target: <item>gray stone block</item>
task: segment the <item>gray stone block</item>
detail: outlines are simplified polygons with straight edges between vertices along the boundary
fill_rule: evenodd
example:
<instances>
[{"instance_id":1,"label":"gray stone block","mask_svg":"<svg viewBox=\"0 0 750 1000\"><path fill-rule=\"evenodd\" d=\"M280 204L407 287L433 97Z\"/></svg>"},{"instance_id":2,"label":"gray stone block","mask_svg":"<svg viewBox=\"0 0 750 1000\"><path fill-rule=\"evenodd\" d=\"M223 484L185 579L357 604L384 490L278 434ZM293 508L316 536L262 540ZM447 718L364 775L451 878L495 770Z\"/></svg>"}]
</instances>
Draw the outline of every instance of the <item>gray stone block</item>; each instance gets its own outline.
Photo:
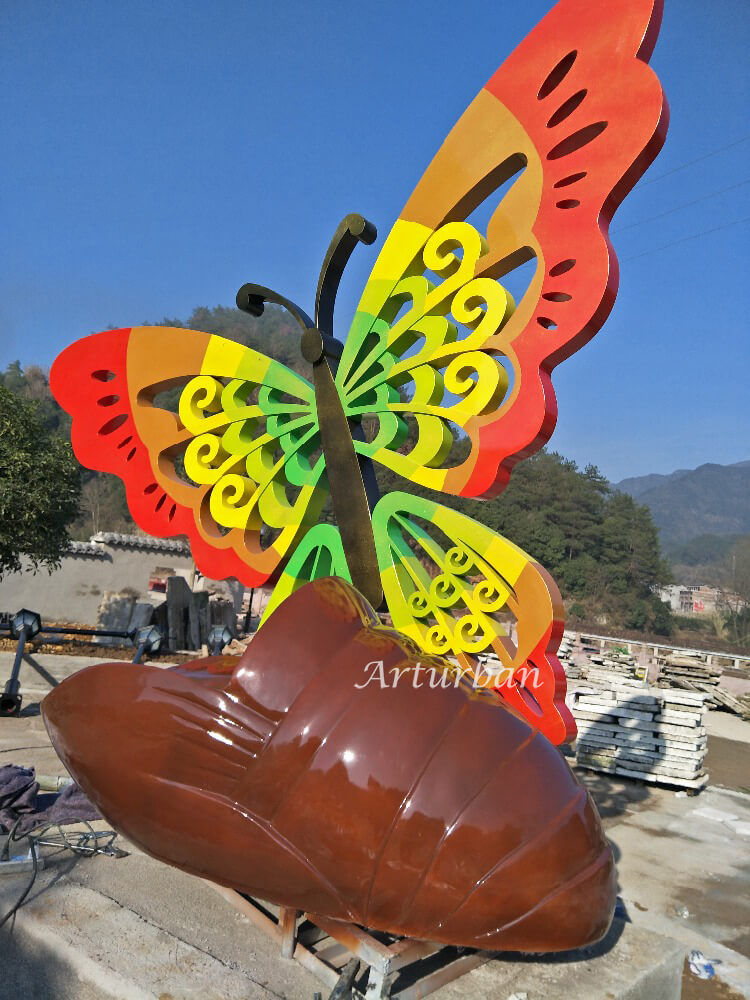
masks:
<instances>
[{"instance_id":1,"label":"gray stone block","mask_svg":"<svg viewBox=\"0 0 750 1000\"><path fill-rule=\"evenodd\" d=\"M168 577L166 597L167 619L168 647L173 650L181 650L189 648L187 644L187 639L189 631L189 609L191 593L189 586L183 577L179 576Z\"/></svg>"},{"instance_id":2,"label":"gray stone block","mask_svg":"<svg viewBox=\"0 0 750 1000\"><path fill-rule=\"evenodd\" d=\"M128 627L129 630L133 631L151 624L153 619L154 607L151 603L143 602L136 602L133 607Z\"/></svg>"},{"instance_id":3,"label":"gray stone block","mask_svg":"<svg viewBox=\"0 0 750 1000\"><path fill-rule=\"evenodd\" d=\"M209 627L209 596L206 592L190 593L190 599L188 605L188 632L187 636L188 644L185 648L193 650L199 650L203 644L207 642Z\"/></svg>"},{"instance_id":4,"label":"gray stone block","mask_svg":"<svg viewBox=\"0 0 750 1000\"><path fill-rule=\"evenodd\" d=\"M98 612L96 627L102 629L117 631L127 631L136 601L135 596L127 593L105 592ZM118 637L96 636L95 641L103 645L123 645L127 641Z\"/></svg>"}]
</instances>

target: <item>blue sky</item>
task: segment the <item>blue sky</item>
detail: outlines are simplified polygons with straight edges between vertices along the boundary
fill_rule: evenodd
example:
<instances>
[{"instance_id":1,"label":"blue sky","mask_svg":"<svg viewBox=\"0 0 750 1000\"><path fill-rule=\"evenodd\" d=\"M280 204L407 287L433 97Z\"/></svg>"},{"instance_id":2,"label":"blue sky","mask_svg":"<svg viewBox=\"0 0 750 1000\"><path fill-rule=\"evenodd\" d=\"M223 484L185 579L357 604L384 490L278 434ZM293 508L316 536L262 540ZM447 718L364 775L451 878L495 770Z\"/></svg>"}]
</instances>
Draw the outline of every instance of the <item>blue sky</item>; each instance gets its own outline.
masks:
<instances>
[{"instance_id":1,"label":"blue sky","mask_svg":"<svg viewBox=\"0 0 750 1000\"><path fill-rule=\"evenodd\" d=\"M511 2L343 3L132 0L126 4L72 0L65 4L11 0L0 10L0 65L5 141L0 167L4 244L0 269L0 368L15 359L48 365L67 343L95 330L189 315L195 305L232 305L237 288L247 279L269 284L310 310L322 256L338 220L356 210L377 222L382 238L451 125L502 60L552 5L546 0ZM748 237L750 161L747 60L750 14L746 0L667 0L662 31L653 60L671 104L672 120L666 148L614 218L612 235L621 263L620 294L611 317L596 339L554 373L561 414L551 446L580 463L595 462L610 479L750 458L748 389ZM353 308L375 254L361 247L347 272L337 315L339 323Z\"/></svg>"}]
</instances>

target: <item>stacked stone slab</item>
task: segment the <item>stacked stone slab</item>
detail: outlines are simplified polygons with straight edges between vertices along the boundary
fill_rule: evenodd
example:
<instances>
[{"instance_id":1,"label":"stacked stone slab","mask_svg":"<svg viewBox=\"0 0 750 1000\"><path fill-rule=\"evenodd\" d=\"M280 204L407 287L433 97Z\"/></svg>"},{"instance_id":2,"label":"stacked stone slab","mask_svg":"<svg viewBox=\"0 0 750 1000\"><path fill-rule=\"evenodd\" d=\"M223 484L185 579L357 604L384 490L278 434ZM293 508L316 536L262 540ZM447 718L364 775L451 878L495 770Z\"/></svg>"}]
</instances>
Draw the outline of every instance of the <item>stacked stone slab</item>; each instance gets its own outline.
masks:
<instances>
[{"instance_id":1,"label":"stacked stone slab","mask_svg":"<svg viewBox=\"0 0 750 1000\"><path fill-rule=\"evenodd\" d=\"M661 661L659 680L661 684L682 688L700 687L700 689L712 693L711 689L718 687L722 671L720 667L711 665L698 657L684 656L673 654L666 657Z\"/></svg>"},{"instance_id":2,"label":"stacked stone slab","mask_svg":"<svg viewBox=\"0 0 750 1000\"><path fill-rule=\"evenodd\" d=\"M596 686L605 686L613 680L629 680L639 684L645 676L646 668L638 665L634 656L628 653L613 651L607 654L593 655L588 656L589 663L585 671L586 677Z\"/></svg>"},{"instance_id":3,"label":"stacked stone slab","mask_svg":"<svg viewBox=\"0 0 750 1000\"><path fill-rule=\"evenodd\" d=\"M579 679L583 676L581 668L572 658L574 651L576 637L574 633L566 631L563 635L558 650L558 656L568 679L573 680Z\"/></svg>"},{"instance_id":4,"label":"stacked stone slab","mask_svg":"<svg viewBox=\"0 0 750 1000\"><path fill-rule=\"evenodd\" d=\"M706 697L704 693L631 686L627 683L612 684L607 690L581 689L574 693L571 706L577 724L576 763L586 768L643 780L693 789L702 788L709 779L703 767L708 741L705 726Z\"/></svg>"}]
</instances>

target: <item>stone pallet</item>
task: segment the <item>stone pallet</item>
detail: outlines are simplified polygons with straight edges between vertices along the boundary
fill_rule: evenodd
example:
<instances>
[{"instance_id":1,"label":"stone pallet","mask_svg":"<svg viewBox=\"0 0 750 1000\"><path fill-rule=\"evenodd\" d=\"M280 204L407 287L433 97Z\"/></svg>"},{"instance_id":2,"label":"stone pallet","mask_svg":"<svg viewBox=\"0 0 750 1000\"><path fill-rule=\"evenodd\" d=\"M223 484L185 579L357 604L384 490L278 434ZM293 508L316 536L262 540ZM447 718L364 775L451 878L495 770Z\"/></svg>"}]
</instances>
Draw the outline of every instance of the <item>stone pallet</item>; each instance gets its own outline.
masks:
<instances>
[{"instance_id":1,"label":"stone pallet","mask_svg":"<svg viewBox=\"0 0 750 1000\"><path fill-rule=\"evenodd\" d=\"M614 686L632 687L641 688L644 686L642 678L639 678L634 675L628 675L614 674L613 672L593 667L589 667L586 671L587 680L594 685L605 689Z\"/></svg>"},{"instance_id":2,"label":"stone pallet","mask_svg":"<svg viewBox=\"0 0 750 1000\"><path fill-rule=\"evenodd\" d=\"M589 655L589 663L585 671L585 676L591 683L599 687L609 687L613 684L624 683L632 685L641 685L644 679L646 668L638 664L632 655L623 653L608 653L610 654Z\"/></svg>"},{"instance_id":3,"label":"stone pallet","mask_svg":"<svg viewBox=\"0 0 750 1000\"><path fill-rule=\"evenodd\" d=\"M578 650L572 638L566 632L560 644L558 655L568 680L586 680L598 686L609 686L615 679L630 682L637 685L641 685L643 668L638 666L634 657L629 654L617 652L603 653L592 647L583 646ZM584 652L588 658L588 664L582 665L571 661L571 655L575 652Z\"/></svg>"},{"instance_id":4,"label":"stone pallet","mask_svg":"<svg viewBox=\"0 0 750 1000\"><path fill-rule=\"evenodd\" d=\"M708 663L697 657L669 656L659 660L660 668L660 679L679 683L684 681L718 684L722 672L721 668Z\"/></svg>"},{"instance_id":5,"label":"stone pallet","mask_svg":"<svg viewBox=\"0 0 750 1000\"><path fill-rule=\"evenodd\" d=\"M578 689L571 708L578 727L576 761L578 765L589 769L694 789L704 786L708 778L703 768L707 745L707 734L704 725L707 695L701 692L676 691L642 686L633 687L619 678L607 689Z\"/></svg>"},{"instance_id":6,"label":"stone pallet","mask_svg":"<svg viewBox=\"0 0 750 1000\"><path fill-rule=\"evenodd\" d=\"M718 687L720 679L720 674L710 675L700 672L691 670L679 671L666 671L662 670L659 675L659 682L666 686L672 686L680 688L690 689L698 685L702 688L707 687Z\"/></svg>"},{"instance_id":7,"label":"stone pallet","mask_svg":"<svg viewBox=\"0 0 750 1000\"><path fill-rule=\"evenodd\" d=\"M713 702L720 706L727 708L747 721L750 721L750 696L746 695L745 696L737 697L717 687L712 693Z\"/></svg>"},{"instance_id":8,"label":"stone pallet","mask_svg":"<svg viewBox=\"0 0 750 1000\"><path fill-rule=\"evenodd\" d=\"M618 764L614 765L605 764L596 758L586 757L584 754L578 764L587 769L650 782L698 790L704 787L708 782L708 774L704 772L691 779L683 777L676 778L668 774L658 774L652 771L646 771L625 767Z\"/></svg>"},{"instance_id":9,"label":"stone pallet","mask_svg":"<svg viewBox=\"0 0 750 1000\"><path fill-rule=\"evenodd\" d=\"M561 661L567 678L570 680L579 680L583 678L583 674L580 667L566 661Z\"/></svg>"},{"instance_id":10,"label":"stone pallet","mask_svg":"<svg viewBox=\"0 0 750 1000\"><path fill-rule=\"evenodd\" d=\"M560 644L558 651L558 656L567 678L570 680L580 680L584 675L582 669L579 665L571 661L570 657L573 651L573 644L565 635Z\"/></svg>"},{"instance_id":11,"label":"stone pallet","mask_svg":"<svg viewBox=\"0 0 750 1000\"><path fill-rule=\"evenodd\" d=\"M636 666L635 659L628 655L613 654L609 655L602 654L598 655L593 654L589 656L590 662L608 669L625 673L629 672Z\"/></svg>"}]
</instances>

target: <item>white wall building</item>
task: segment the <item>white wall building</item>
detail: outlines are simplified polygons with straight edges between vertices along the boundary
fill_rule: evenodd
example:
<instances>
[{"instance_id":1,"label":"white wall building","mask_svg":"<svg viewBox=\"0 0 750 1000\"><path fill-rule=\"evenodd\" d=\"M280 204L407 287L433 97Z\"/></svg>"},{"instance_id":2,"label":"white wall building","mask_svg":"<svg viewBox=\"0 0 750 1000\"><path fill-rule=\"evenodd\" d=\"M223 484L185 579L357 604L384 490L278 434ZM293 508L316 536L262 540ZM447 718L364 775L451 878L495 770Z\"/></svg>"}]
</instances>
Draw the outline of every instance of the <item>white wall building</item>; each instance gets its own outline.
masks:
<instances>
[{"instance_id":1,"label":"white wall building","mask_svg":"<svg viewBox=\"0 0 750 1000\"><path fill-rule=\"evenodd\" d=\"M29 568L18 573L8 574L0 579L0 612L13 613L23 607L39 612L43 621L71 622L94 625L105 593L128 592L139 600L161 601L166 577L173 574L185 576L192 589L219 593L232 601L237 612L241 610L245 587L236 580L214 581L204 578L197 572L187 542L174 539L160 539L147 536L102 532L91 537L90 542L73 542L61 561L60 568L51 572L41 568L35 573Z\"/></svg>"}]
</instances>

